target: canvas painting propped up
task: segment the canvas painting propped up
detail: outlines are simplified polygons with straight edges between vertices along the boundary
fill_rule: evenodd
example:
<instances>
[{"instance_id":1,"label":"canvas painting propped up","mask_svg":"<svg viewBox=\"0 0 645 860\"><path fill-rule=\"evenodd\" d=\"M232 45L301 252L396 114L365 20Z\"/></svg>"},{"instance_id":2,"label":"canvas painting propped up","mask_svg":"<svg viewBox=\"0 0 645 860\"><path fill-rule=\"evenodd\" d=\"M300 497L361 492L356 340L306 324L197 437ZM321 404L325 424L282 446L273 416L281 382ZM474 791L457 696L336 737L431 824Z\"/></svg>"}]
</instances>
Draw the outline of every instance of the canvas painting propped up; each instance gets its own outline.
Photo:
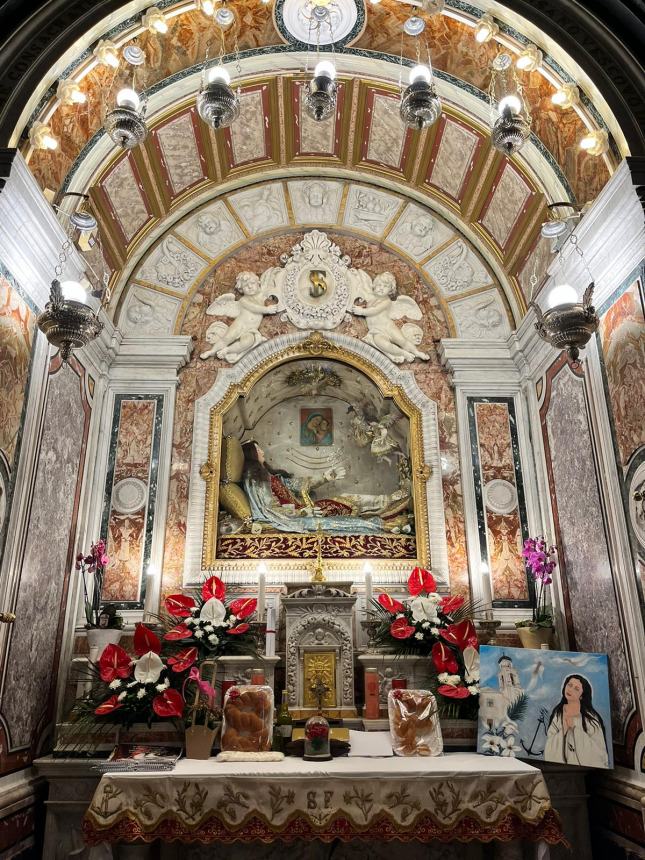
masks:
<instances>
[{"instance_id":1,"label":"canvas painting propped up","mask_svg":"<svg viewBox=\"0 0 645 860\"><path fill-rule=\"evenodd\" d=\"M477 752L487 755L508 756L608 769L613 768L607 655L491 646L480 646L480 702Z\"/></svg>"}]
</instances>

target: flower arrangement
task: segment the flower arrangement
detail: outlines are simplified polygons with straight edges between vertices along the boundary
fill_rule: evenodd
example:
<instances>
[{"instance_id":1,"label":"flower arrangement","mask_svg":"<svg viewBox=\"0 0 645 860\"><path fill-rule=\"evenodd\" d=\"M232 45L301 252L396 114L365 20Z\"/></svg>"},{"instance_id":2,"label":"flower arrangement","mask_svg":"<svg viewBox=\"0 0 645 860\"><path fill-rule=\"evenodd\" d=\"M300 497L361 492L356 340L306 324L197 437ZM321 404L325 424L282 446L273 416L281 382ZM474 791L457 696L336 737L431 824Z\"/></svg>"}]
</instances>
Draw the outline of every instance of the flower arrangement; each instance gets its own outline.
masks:
<instances>
[{"instance_id":1,"label":"flower arrangement","mask_svg":"<svg viewBox=\"0 0 645 860\"><path fill-rule=\"evenodd\" d=\"M472 609L461 596L439 595L436 591L436 583L430 571L417 567L412 572L408 580L408 590L412 600L405 603L394 599L386 593L379 594L375 604L375 613L380 623L374 635L376 645L395 649L400 654L421 654L429 657L436 676L436 692L439 696L440 713L444 716L469 716L476 711L479 688L479 657L476 630L470 616Z\"/></svg>"},{"instance_id":2,"label":"flower arrangement","mask_svg":"<svg viewBox=\"0 0 645 860\"><path fill-rule=\"evenodd\" d=\"M82 576L86 624L86 628L120 629L123 622L115 607L109 604L102 604L101 600L105 570L109 562L109 558L106 553L106 545L102 539L91 545L90 554L78 553L76 560L76 570L80 571Z\"/></svg>"},{"instance_id":3,"label":"flower arrangement","mask_svg":"<svg viewBox=\"0 0 645 860\"><path fill-rule=\"evenodd\" d=\"M533 586L530 590L530 596L532 612L532 619L516 622L516 627L534 627L549 628L553 627L553 617L551 607L546 604L547 593L546 588L553 582L552 575L557 565L555 555L557 550L555 546L548 546L544 537L540 536L535 538L529 538L524 541L522 553L528 573L531 578Z\"/></svg>"},{"instance_id":4,"label":"flower arrangement","mask_svg":"<svg viewBox=\"0 0 645 860\"><path fill-rule=\"evenodd\" d=\"M183 594L173 594L165 597L165 607L171 626L164 635L164 640L168 642L180 641L195 648L200 659L212 659L225 654L256 654L256 639L249 622L257 607L257 598L241 598L234 600L228 605L224 603L225 585L219 577L213 576L204 582L199 599Z\"/></svg>"}]
</instances>

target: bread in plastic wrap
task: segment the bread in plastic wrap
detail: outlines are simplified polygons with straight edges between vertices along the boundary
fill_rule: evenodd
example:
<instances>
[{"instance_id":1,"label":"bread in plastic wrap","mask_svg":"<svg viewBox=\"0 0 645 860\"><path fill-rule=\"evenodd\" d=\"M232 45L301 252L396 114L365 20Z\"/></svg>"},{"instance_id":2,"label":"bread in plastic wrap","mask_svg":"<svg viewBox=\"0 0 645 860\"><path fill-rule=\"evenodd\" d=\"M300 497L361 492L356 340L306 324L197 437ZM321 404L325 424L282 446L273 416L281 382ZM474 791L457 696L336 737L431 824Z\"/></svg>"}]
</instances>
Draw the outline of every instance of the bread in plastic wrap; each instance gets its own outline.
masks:
<instances>
[{"instance_id":1,"label":"bread in plastic wrap","mask_svg":"<svg viewBox=\"0 0 645 860\"><path fill-rule=\"evenodd\" d=\"M230 687L226 692L223 709L221 748L223 752L262 752L271 751L274 707L272 687L264 685L241 685Z\"/></svg>"},{"instance_id":2,"label":"bread in plastic wrap","mask_svg":"<svg viewBox=\"0 0 645 860\"><path fill-rule=\"evenodd\" d=\"M388 713L392 746L395 754L402 756L432 756L441 755L443 751L443 742L436 700L432 692L424 690L394 689L388 693Z\"/></svg>"}]
</instances>

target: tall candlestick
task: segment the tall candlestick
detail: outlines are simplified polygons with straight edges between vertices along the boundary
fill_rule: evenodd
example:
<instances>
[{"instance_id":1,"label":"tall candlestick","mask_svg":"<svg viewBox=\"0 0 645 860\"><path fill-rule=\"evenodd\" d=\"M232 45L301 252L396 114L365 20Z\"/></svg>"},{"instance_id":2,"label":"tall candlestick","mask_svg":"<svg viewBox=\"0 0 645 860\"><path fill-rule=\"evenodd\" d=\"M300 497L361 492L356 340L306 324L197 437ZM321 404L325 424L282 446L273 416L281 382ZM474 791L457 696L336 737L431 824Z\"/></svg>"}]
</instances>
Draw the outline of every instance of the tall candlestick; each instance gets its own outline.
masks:
<instances>
[{"instance_id":1,"label":"tall candlestick","mask_svg":"<svg viewBox=\"0 0 645 860\"><path fill-rule=\"evenodd\" d=\"M265 657L271 657L275 656L275 607L271 604L267 606L266 617L265 651Z\"/></svg>"},{"instance_id":2,"label":"tall candlestick","mask_svg":"<svg viewBox=\"0 0 645 860\"><path fill-rule=\"evenodd\" d=\"M493 620L492 601L493 601L490 574L488 565L486 563L482 563L480 570L481 578L481 588L483 601L486 604L485 615L486 620Z\"/></svg>"},{"instance_id":3,"label":"tall candlestick","mask_svg":"<svg viewBox=\"0 0 645 860\"><path fill-rule=\"evenodd\" d=\"M365 611L367 615L371 612L370 606L373 596L372 568L370 562L365 562L363 569L364 574L365 592Z\"/></svg>"},{"instance_id":4,"label":"tall candlestick","mask_svg":"<svg viewBox=\"0 0 645 860\"><path fill-rule=\"evenodd\" d=\"M265 609L266 585L266 565L263 561L258 566L258 598L257 613L258 621L263 621Z\"/></svg>"}]
</instances>

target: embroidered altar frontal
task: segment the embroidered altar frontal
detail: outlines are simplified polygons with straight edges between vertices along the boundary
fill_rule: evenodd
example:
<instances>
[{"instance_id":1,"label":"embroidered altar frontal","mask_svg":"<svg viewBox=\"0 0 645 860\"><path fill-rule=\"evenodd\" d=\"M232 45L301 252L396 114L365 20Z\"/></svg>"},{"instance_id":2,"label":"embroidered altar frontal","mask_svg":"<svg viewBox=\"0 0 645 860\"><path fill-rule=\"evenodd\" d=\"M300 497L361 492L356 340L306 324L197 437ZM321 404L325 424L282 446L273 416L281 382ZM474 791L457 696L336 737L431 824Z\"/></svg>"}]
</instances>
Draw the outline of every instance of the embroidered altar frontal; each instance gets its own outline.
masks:
<instances>
[{"instance_id":1,"label":"embroidered altar frontal","mask_svg":"<svg viewBox=\"0 0 645 860\"><path fill-rule=\"evenodd\" d=\"M290 757L279 763L252 763L181 760L170 773L103 775L84 819L84 837L89 844L145 841L228 842L319 840L357 840L479 841L542 840L550 844L565 843L557 813L553 810L542 772L528 764L514 759L485 759L466 752L431 758L362 759L357 757L336 759L321 766Z\"/></svg>"}]
</instances>

